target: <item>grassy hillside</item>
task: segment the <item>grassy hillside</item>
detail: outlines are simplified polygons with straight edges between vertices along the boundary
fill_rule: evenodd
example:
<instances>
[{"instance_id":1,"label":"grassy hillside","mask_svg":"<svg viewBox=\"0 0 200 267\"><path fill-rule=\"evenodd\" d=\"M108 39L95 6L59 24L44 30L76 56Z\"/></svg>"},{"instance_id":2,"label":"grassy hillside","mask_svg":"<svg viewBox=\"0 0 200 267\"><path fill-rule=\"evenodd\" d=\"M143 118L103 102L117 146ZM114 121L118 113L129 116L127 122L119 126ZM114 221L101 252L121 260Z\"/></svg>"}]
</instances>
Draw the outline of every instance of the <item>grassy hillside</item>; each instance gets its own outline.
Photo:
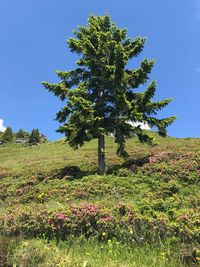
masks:
<instances>
[{"instance_id":1,"label":"grassy hillside","mask_svg":"<svg viewBox=\"0 0 200 267\"><path fill-rule=\"evenodd\" d=\"M29 147L21 145L0 145L0 221L3 246L1 250L0 262L14 262L20 266L182 266L189 253L189 261L198 261L200 219L199 214L200 197L199 193L200 171L200 139L185 138L179 139L167 137L163 139L156 136L159 145L152 147L141 145L135 137L127 141L127 146L130 157L126 159L120 159L115 155L116 147L112 138L106 138L106 154L108 165L108 175L100 177L97 173L97 140L94 140L78 150L73 150L62 140ZM56 262L51 265L47 260L53 256ZM30 261L37 258L39 263Z\"/></svg>"}]
</instances>

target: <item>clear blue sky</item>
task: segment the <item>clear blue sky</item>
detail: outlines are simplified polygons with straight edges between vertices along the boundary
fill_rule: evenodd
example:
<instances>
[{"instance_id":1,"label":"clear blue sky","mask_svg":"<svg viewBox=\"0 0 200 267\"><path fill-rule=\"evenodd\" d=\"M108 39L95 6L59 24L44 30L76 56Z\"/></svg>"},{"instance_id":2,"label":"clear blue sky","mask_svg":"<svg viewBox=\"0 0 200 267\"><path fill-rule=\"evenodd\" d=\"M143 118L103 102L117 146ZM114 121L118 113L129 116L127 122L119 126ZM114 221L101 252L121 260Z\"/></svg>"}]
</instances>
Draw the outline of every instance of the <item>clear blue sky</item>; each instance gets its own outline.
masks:
<instances>
[{"instance_id":1,"label":"clear blue sky","mask_svg":"<svg viewBox=\"0 0 200 267\"><path fill-rule=\"evenodd\" d=\"M4 126L11 126L15 131L21 128L29 131L33 128L39 128L51 141L62 136L54 131L60 125L54 120L56 112L64 105L55 97L42 88L41 81L58 82L57 78L54 72L55 69L66 70L73 69L76 56L71 54L66 44L67 37L72 36L72 31L78 25L86 25L88 14L102 15L108 12L113 20L120 27L127 27L129 36L133 38L139 35L149 38L145 48L139 59L130 64L134 67L145 57L156 59L156 64L150 78L157 80L158 84L156 99L172 97L173 101L165 110L161 112L160 116L178 115L178 119L168 130L169 135L180 137L200 137L200 0L169 0L165 1L157 0L72 0L0 0L0 119L4 119Z\"/></svg>"}]
</instances>

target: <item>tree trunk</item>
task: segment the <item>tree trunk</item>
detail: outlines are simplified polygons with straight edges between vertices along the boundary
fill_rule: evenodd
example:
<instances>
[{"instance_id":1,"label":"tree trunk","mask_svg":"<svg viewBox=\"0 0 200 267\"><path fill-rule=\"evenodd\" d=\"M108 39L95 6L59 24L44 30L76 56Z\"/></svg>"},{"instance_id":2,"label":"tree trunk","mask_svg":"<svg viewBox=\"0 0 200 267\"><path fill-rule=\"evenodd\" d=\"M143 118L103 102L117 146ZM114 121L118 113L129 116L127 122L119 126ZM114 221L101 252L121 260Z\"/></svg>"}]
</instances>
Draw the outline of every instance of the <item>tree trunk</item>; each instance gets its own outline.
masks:
<instances>
[{"instance_id":1,"label":"tree trunk","mask_svg":"<svg viewBox=\"0 0 200 267\"><path fill-rule=\"evenodd\" d=\"M99 174L102 175L106 173L106 169L105 156L105 140L104 135L101 134L98 139L98 160Z\"/></svg>"}]
</instances>

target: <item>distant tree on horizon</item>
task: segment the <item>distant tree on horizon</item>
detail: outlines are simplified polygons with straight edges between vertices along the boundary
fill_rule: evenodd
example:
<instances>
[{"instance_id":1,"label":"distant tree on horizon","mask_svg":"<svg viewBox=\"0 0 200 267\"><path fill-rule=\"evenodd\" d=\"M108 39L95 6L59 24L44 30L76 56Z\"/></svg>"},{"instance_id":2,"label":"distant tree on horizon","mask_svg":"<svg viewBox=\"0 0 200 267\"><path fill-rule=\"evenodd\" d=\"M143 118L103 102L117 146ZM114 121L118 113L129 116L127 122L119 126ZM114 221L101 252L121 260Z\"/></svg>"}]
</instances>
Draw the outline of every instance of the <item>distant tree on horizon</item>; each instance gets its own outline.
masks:
<instances>
[{"instance_id":1,"label":"distant tree on horizon","mask_svg":"<svg viewBox=\"0 0 200 267\"><path fill-rule=\"evenodd\" d=\"M28 143L31 144L35 144L44 143L48 141L47 137L44 134L40 133L38 128L34 129L33 129L29 135Z\"/></svg>"},{"instance_id":2,"label":"distant tree on horizon","mask_svg":"<svg viewBox=\"0 0 200 267\"><path fill-rule=\"evenodd\" d=\"M47 142L49 140L47 138L44 134L40 133L40 142L43 143Z\"/></svg>"},{"instance_id":3,"label":"distant tree on horizon","mask_svg":"<svg viewBox=\"0 0 200 267\"><path fill-rule=\"evenodd\" d=\"M16 138L23 138L21 139L28 138L29 137L29 133L25 131L21 128L20 128L18 132L16 134Z\"/></svg>"},{"instance_id":4,"label":"distant tree on horizon","mask_svg":"<svg viewBox=\"0 0 200 267\"><path fill-rule=\"evenodd\" d=\"M65 135L67 140L72 147L77 148L93 138L98 138L98 159L99 173L103 175L106 171L105 150L105 135L112 134L118 146L117 153L120 156L127 156L125 145L126 139L133 135L137 135L141 143L153 144L153 137L139 125L131 124L127 122L140 123L146 123L151 127L157 127L159 135L166 136L166 127L175 121L175 117L159 119L154 116L160 110L171 102L171 98L156 102L151 100L154 96L157 84L155 80L150 83L144 92L135 92L135 89L144 84L148 81L150 73L154 65L154 60L150 60L146 58L142 61L137 69L130 69L127 65L131 59L138 56L142 52L145 42L145 38L138 37L132 40L127 36L127 30L118 28L111 20L108 15L100 16L89 15L88 26L79 26L78 30L74 31L76 38L69 38L68 42L71 52L76 53L79 57L76 69L68 71L55 71L61 80L56 84L52 84L47 82L43 82L44 87L65 102L64 107L57 114L56 120L64 124L57 130Z\"/></svg>"},{"instance_id":5,"label":"distant tree on horizon","mask_svg":"<svg viewBox=\"0 0 200 267\"><path fill-rule=\"evenodd\" d=\"M35 129L33 129L30 134L29 138L28 143L32 144L36 144L40 143L40 136L39 129L37 128Z\"/></svg>"},{"instance_id":6,"label":"distant tree on horizon","mask_svg":"<svg viewBox=\"0 0 200 267\"><path fill-rule=\"evenodd\" d=\"M1 142L4 143L9 143L13 142L14 138L14 135L11 127L7 127L2 136L1 137Z\"/></svg>"}]
</instances>

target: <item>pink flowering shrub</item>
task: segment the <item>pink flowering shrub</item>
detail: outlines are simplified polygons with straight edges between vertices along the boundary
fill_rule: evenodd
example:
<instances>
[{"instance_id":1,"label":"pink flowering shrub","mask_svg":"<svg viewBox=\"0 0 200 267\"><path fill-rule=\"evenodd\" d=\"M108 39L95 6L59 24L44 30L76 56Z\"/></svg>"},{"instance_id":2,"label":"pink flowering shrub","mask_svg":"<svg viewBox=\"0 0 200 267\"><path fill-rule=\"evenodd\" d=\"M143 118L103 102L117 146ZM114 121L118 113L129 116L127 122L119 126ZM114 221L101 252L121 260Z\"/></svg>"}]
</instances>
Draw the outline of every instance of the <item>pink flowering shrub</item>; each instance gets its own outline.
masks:
<instances>
[{"instance_id":1,"label":"pink flowering shrub","mask_svg":"<svg viewBox=\"0 0 200 267\"><path fill-rule=\"evenodd\" d=\"M77 191L76 193L76 197L79 199L88 199L89 196L87 192L83 191Z\"/></svg>"},{"instance_id":2,"label":"pink flowering shrub","mask_svg":"<svg viewBox=\"0 0 200 267\"><path fill-rule=\"evenodd\" d=\"M173 152L162 151L158 151L158 152L149 157L148 160L149 163L158 163L164 160L165 158L166 160L169 156L173 155Z\"/></svg>"},{"instance_id":3,"label":"pink flowering shrub","mask_svg":"<svg viewBox=\"0 0 200 267\"><path fill-rule=\"evenodd\" d=\"M200 182L200 175L199 171L200 161L197 154L196 154L192 152L184 152L162 151L154 151L150 157L148 158L147 163L142 166L140 170L145 174L150 176L153 175L158 175L167 179L172 177L181 181L185 183L185 182L189 184L198 183Z\"/></svg>"},{"instance_id":4,"label":"pink flowering shrub","mask_svg":"<svg viewBox=\"0 0 200 267\"><path fill-rule=\"evenodd\" d=\"M166 238L174 236L181 238L192 238L198 240L200 222L199 218L193 209L188 209L181 213L173 215L173 222L165 216L157 216L154 211L154 217L150 217L141 214L130 206L120 205L109 211L105 210L100 206L89 203L84 203L86 204L75 205L63 210L50 212L46 210L30 210L28 211L20 210L16 213L9 213L5 215L1 214L0 217L0 234L13 235L22 235L30 238L35 237L45 237L49 239L54 238L58 240L64 240L73 237L85 236L86 238L90 238L92 236L96 236L103 241L114 238L126 242L145 242L143 241L154 242L162 238Z\"/></svg>"}]
</instances>

